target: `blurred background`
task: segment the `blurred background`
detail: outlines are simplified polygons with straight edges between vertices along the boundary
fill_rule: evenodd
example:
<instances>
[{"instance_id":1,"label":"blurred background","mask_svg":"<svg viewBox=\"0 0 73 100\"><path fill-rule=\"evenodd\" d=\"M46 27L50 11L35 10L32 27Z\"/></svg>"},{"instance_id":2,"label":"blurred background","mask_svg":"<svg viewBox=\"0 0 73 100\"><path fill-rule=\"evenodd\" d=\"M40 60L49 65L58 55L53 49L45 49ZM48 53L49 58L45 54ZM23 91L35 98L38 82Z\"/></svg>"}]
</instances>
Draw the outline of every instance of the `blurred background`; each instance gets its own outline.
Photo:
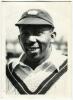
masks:
<instances>
[{"instance_id":1,"label":"blurred background","mask_svg":"<svg viewBox=\"0 0 73 100\"><path fill-rule=\"evenodd\" d=\"M4 7L3 8L4 12L3 10L4 14L3 12L4 18L3 17L4 23L4 25L6 37L6 58L7 64L11 59L18 58L22 52L22 49L19 43L18 38L19 32L18 27L15 26L15 24L19 19L21 17L22 13L29 9L39 9L37 8L44 10L46 10L52 17L54 22L55 28L56 33L57 31L57 35L54 43L52 43L56 48L57 49L61 51L62 53L63 54L67 56L68 54L67 55L68 46L68 42L69 34L71 34L71 5L68 3L60 2L62 3L56 2L57 3L51 2L32 2L34 3L30 2L25 2L21 3L20 2L16 3L5 3Z\"/></svg>"}]
</instances>

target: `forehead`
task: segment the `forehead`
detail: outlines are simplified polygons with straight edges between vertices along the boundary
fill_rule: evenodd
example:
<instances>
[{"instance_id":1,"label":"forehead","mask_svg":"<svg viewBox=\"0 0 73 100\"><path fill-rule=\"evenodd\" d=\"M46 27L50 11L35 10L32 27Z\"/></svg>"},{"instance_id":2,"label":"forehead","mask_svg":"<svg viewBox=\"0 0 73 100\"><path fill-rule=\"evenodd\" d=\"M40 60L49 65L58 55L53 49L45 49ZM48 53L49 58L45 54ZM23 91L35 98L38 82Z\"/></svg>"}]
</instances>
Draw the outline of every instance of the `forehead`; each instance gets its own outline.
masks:
<instances>
[{"instance_id":1,"label":"forehead","mask_svg":"<svg viewBox=\"0 0 73 100\"><path fill-rule=\"evenodd\" d=\"M21 25L20 24L19 29L23 31L24 30L42 30L46 29L49 30L53 28L49 25Z\"/></svg>"}]
</instances>

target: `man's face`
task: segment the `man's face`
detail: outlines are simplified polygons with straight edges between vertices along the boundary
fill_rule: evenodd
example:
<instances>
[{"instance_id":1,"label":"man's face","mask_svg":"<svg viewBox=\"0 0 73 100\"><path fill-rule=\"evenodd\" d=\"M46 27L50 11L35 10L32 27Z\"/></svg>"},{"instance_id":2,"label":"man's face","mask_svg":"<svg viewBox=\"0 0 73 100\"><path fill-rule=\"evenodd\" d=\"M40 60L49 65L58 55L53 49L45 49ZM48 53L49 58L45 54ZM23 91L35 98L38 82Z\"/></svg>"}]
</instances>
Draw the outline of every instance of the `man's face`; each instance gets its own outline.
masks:
<instances>
[{"instance_id":1,"label":"man's face","mask_svg":"<svg viewBox=\"0 0 73 100\"><path fill-rule=\"evenodd\" d=\"M21 26L19 27L20 33L19 37L20 43L22 47L22 48L26 54L28 58L33 59L41 59L47 56L49 54L47 54L50 48L51 44L51 36L52 32L50 28L50 26L36 26L38 25L31 26L32 25L25 27L26 26Z\"/></svg>"}]
</instances>

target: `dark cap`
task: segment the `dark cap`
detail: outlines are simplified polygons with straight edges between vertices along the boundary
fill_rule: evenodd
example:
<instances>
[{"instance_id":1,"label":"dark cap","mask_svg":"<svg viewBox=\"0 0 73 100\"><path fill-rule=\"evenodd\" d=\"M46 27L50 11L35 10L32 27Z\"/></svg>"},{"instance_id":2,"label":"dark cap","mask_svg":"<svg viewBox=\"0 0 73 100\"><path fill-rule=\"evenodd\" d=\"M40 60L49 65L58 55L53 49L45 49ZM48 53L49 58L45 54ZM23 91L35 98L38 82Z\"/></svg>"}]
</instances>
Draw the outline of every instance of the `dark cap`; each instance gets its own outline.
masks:
<instances>
[{"instance_id":1,"label":"dark cap","mask_svg":"<svg viewBox=\"0 0 73 100\"><path fill-rule=\"evenodd\" d=\"M51 14L49 14L45 11L43 11L39 9L31 9L23 13L21 17L17 23L15 24L16 26L25 25L49 25L53 27L54 29L54 26L52 18L50 15Z\"/></svg>"}]
</instances>

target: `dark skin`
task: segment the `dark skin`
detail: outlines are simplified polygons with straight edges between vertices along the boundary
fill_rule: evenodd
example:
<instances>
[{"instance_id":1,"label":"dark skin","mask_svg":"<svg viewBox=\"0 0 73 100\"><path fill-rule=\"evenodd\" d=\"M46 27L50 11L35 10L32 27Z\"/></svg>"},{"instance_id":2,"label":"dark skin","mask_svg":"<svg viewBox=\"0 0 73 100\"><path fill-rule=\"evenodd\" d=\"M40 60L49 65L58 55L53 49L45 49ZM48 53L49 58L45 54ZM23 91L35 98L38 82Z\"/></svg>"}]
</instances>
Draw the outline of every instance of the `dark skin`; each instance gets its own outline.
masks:
<instances>
[{"instance_id":1,"label":"dark skin","mask_svg":"<svg viewBox=\"0 0 73 100\"><path fill-rule=\"evenodd\" d=\"M23 50L24 50L24 51L26 55L26 59L23 60L23 62L29 66L33 69L34 69L39 65L45 61L50 56L52 48L51 47L51 37L53 33L54 35L53 28L51 26L41 25L43 26L39 25L30 25L32 26L29 25L27 26L21 26L19 27L20 33L19 40Z\"/></svg>"}]
</instances>

